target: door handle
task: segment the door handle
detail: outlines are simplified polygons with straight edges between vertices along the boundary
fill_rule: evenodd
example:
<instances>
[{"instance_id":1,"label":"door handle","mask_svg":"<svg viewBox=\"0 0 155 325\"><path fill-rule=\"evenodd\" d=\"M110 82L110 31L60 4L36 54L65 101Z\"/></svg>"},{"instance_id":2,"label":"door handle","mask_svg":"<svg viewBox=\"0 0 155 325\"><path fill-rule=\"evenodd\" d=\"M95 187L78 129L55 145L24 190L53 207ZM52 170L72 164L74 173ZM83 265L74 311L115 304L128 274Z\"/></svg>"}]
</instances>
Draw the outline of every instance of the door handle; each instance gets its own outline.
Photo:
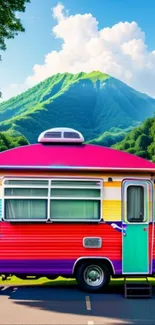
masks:
<instances>
[{"instance_id":1,"label":"door handle","mask_svg":"<svg viewBox=\"0 0 155 325\"><path fill-rule=\"evenodd\" d=\"M123 229L123 236L127 236L127 234L126 229Z\"/></svg>"},{"instance_id":2,"label":"door handle","mask_svg":"<svg viewBox=\"0 0 155 325\"><path fill-rule=\"evenodd\" d=\"M145 227L142 229L145 231L147 231L147 228Z\"/></svg>"}]
</instances>

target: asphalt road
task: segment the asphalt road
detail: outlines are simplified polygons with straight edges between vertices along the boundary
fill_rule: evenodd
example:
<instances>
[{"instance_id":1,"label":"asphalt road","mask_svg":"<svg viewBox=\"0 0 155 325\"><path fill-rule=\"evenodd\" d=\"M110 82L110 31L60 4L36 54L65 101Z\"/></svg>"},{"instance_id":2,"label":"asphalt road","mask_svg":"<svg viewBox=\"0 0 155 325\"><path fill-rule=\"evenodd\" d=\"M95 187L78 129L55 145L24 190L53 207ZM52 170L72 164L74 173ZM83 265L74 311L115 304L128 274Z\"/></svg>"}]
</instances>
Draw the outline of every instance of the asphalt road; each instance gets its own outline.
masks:
<instances>
[{"instance_id":1,"label":"asphalt road","mask_svg":"<svg viewBox=\"0 0 155 325\"><path fill-rule=\"evenodd\" d=\"M80 291L76 285L66 286L61 286L57 287L55 285L51 287L49 286L0 286L0 324L18 324L22 325L24 324L57 325L61 324L66 325L76 324L81 325L91 325L106 324L110 325L121 324L142 324L144 325L155 324L155 292L151 299L125 299L122 285L118 287L110 287L106 293L94 294L87 294Z\"/></svg>"}]
</instances>

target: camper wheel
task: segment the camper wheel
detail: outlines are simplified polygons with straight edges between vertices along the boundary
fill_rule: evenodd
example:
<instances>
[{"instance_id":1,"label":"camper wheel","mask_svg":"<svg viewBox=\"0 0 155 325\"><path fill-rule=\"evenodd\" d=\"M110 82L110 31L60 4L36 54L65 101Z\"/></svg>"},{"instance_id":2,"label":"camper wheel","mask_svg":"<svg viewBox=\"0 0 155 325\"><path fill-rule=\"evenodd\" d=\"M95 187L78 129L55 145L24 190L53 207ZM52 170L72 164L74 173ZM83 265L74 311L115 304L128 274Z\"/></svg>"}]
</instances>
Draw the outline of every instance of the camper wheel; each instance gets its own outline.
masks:
<instances>
[{"instance_id":1,"label":"camper wheel","mask_svg":"<svg viewBox=\"0 0 155 325\"><path fill-rule=\"evenodd\" d=\"M76 272L76 279L81 289L87 292L96 292L100 291L107 286L110 280L110 270L109 270L107 265L105 265L99 261L97 262L91 261L93 262L88 261L79 265Z\"/></svg>"}]
</instances>

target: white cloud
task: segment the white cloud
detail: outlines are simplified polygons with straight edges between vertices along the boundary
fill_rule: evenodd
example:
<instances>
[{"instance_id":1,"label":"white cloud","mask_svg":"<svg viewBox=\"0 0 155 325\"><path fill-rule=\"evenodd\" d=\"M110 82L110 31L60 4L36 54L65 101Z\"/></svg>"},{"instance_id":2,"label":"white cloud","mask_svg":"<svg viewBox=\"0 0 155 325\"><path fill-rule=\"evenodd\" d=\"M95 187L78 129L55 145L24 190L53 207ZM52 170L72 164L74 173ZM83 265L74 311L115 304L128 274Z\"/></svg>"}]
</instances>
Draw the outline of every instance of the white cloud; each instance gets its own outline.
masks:
<instances>
[{"instance_id":1,"label":"white cloud","mask_svg":"<svg viewBox=\"0 0 155 325\"><path fill-rule=\"evenodd\" d=\"M58 20L59 21L64 20L65 18L66 13L63 11L65 11L65 7L60 3L58 3L58 5L56 7L52 8L53 16L53 18Z\"/></svg>"},{"instance_id":2,"label":"white cloud","mask_svg":"<svg viewBox=\"0 0 155 325\"><path fill-rule=\"evenodd\" d=\"M34 65L32 75L25 80L24 87L28 88L50 76L59 72L61 73L66 72L76 73L82 71L89 72L93 70L99 70L109 74L121 80L137 90L147 93L151 96L155 97L155 91L154 87L155 79L155 51L148 51L145 39L145 34L137 24L136 22L120 22L111 27L104 28L99 31L98 22L94 16L90 13L83 14L69 15L64 6L60 3L52 9L54 18L57 22L52 31L55 37L62 39L62 48L58 51L53 51L45 55L44 64L41 65L37 64Z\"/></svg>"},{"instance_id":3,"label":"white cloud","mask_svg":"<svg viewBox=\"0 0 155 325\"><path fill-rule=\"evenodd\" d=\"M3 101L15 96L16 96L21 93L25 91L29 86L25 83L21 84L14 83L10 84L9 83L8 87L4 88L1 88L0 90L2 94L2 98L0 98L0 104Z\"/></svg>"}]
</instances>

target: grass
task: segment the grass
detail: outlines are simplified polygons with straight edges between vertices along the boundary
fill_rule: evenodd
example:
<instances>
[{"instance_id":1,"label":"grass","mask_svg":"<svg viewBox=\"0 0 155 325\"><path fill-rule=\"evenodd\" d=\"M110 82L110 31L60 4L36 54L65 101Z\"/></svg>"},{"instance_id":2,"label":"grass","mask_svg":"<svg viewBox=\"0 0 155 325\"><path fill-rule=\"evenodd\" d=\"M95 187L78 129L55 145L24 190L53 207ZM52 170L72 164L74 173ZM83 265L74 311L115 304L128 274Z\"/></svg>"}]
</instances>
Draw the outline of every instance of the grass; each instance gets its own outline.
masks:
<instances>
[{"instance_id":1,"label":"grass","mask_svg":"<svg viewBox=\"0 0 155 325\"><path fill-rule=\"evenodd\" d=\"M77 283L75 279L66 279L62 277L59 277L55 280L49 280L48 278L44 277L42 277L36 280L28 279L29 280L24 280L20 279L15 276L12 276L10 280L2 280L2 277L0 277L0 286L3 285L3 286L8 285L26 285L54 285L52 284L60 286L66 284L66 285L71 284L75 284Z\"/></svg>"},{"instance_id":2,"label":"grass","mask_svg":"<svg viewBox=\"0 0 155 325\"><path fill-rule=\"evenodd\" d=\"M123 285L124 283L124 278L119 278L121 279L113 279L111 280L110 285ZM127 278L128 280L128 282L145 282L146 277L142 278ZM155 286L155 278L149 278L148 276L148 279L149 283Z\"/></svg>"},{"instance_id":3,"label":"grass","mask_svg":"<svg viewBox=\"0 0 155 325\"><path fill-rule=\"evenodd\" d=\"M59 277L55 280L49 280L48 278L44 277L41 278L36 280L29 280L31 279L26 280L22 280L14 276L9 280L4 280L3 282L1 276L0 279L0 286L4 286L21 285L23 286L30 285L52 285L56 286L73 285L77 284L76 280L71 278L72 279L66 279L62 277ZM112 279L110 283L110 286L116 286L123 285L124 281L124 278L119 278L121 279ZM150 284L154 285L155 287L155 278L148 278ZM138 279L136 278L132 278L131 281L144 281L140 278Z\"/></svg>"}]
</instances>

